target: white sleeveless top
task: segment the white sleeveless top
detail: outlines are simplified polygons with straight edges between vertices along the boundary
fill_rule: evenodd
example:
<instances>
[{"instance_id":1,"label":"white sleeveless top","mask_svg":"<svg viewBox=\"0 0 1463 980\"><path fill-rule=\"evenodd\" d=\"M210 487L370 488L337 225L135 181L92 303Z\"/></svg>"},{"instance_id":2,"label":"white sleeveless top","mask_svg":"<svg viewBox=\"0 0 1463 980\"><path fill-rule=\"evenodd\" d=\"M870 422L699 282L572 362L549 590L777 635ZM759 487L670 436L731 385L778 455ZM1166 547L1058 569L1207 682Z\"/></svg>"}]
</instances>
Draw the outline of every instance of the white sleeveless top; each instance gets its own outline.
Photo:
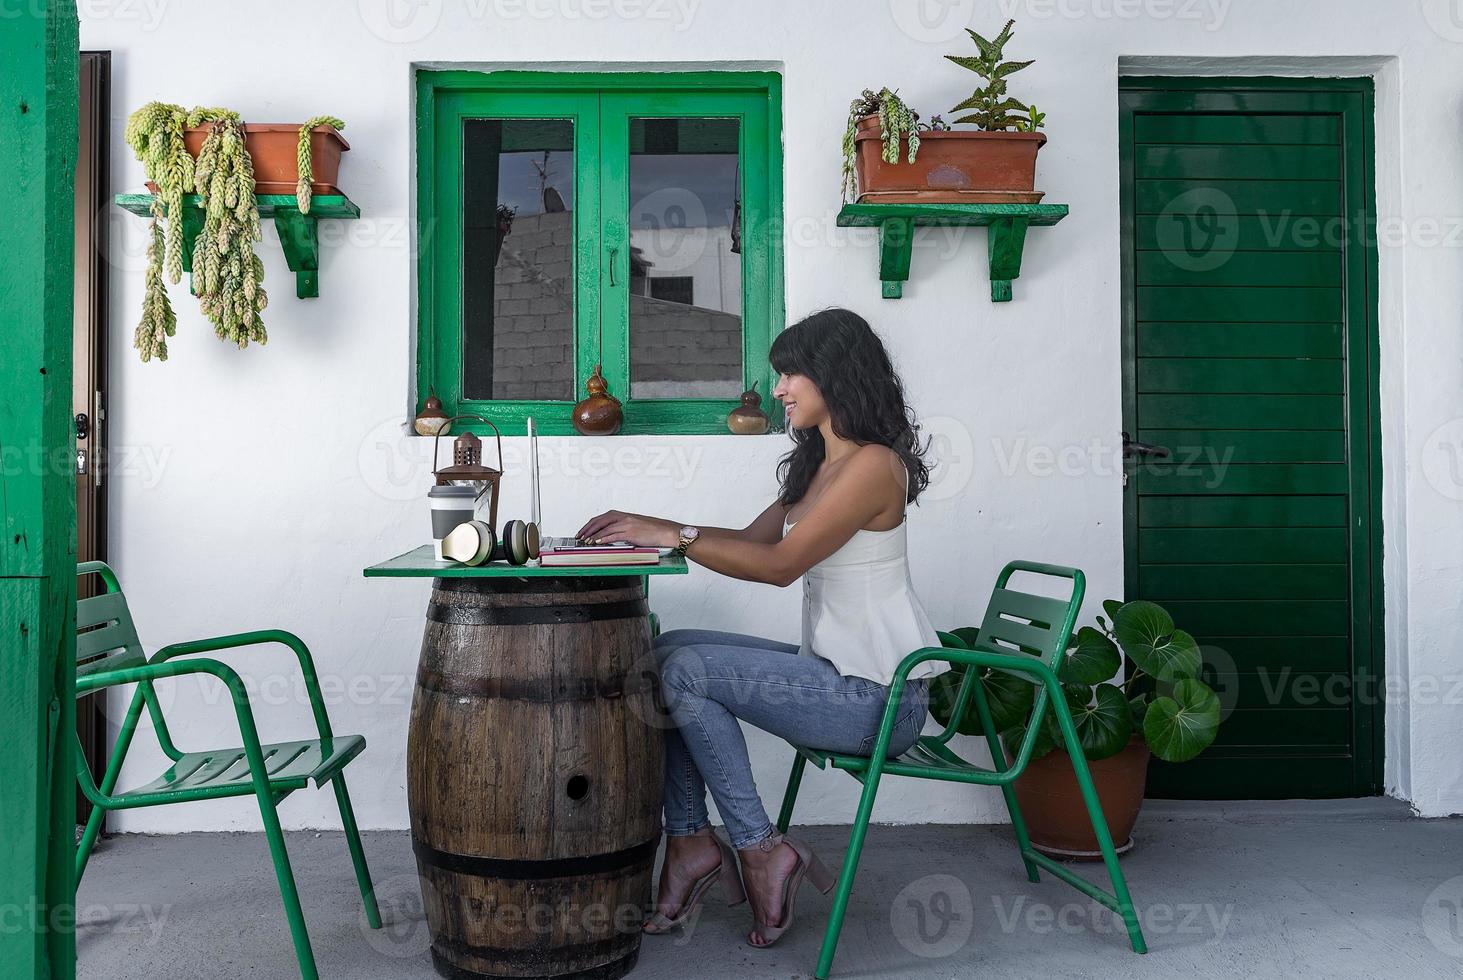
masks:
<instances>
[{"instance_id":1,"label":"white sleeveless top","mask_svg":"<svg viewBox=\"0 0 1463 980\"><path fill-rule=\"evenodd\" d=\"M846 544L805 573L800 656L820 656L832 662L842 675L863 677L888 686L899 663L910 653L922 647L941 646L941 642L913 588L906 552L907 513L898 527L886 530L858 529ZM930 678L950 669L946 662L926 661L909 672L910 679Z\"/></svg>"}]
</instances>

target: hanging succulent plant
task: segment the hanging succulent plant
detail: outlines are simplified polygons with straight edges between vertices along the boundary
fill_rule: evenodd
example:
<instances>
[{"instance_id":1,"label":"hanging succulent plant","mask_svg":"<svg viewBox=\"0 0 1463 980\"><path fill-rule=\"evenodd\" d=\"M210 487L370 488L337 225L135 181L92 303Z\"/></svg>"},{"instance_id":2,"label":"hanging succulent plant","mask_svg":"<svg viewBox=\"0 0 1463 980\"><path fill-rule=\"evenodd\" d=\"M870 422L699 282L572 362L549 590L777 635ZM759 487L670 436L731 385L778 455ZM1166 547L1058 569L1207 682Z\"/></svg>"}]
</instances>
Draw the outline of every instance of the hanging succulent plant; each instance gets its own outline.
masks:
<instances>
[{"instance_id":1,"label":"hanging succulent plant","mask_svg":"<svg viewBox=\"0 0 1463 980\"><path fill-rule=\"evenodd\" d=\"M158 190L152 203L142 317L133 339L143 361L168 359L166 339L176 333L176 320L164 282L179 283L183 270L183 195L200 195L204 222L191 254L194 290L218 337L244 347L251 341L263 344L268 340L260 314L268 302L262 285L264 266L254 251L254 242L261 240L253 171L239 114L228 109L197 107L187 113L178 105L151 102L129 116L124 137ZM184 145L184 129L212 125L195 162Z\"/></svg>"},{"instance_id":2,"label":"hanging succulent plant","mask_svg":"<svg viewBox=\"0 0 1463 980\"><path fill-rule=\"evenodd\" d=\"M161 360L167 360L166 338L175 334L176 322L163 279L165 265L171 282L179 282L182 272L181 250L182 246L181 198L194 185L194 162L184 145L183 135L187 114L180 106L153 101L130 115L123 136L143 165L147 176L160 188L151 203L142 318L134 336L134 344L145 363L155 355Z\"/></svg>"},{"instance_id":3,"label":"hanging succulent plant","mask_svg":"<svg viewBox=\"0 0 1463 980\"><path fill-rule=\"evenodd\" d=\"M345 127L345 123L337 117L322 115L307 120L300 128L297 149L297 163L298 179L296 194L300 212L309 214L312 197L312 176L311 141L310 132L315 126L329 125L340 131Z\"/></svg>"},{"instance_id":4,"label":"hanging succulent plant","mask_svg":"<svg viewBox=\"0 0 1463 980\"><path fill-rule=\"evenodd\" d=\"M918 114L909 108L896 93L885 87L877 93L867 89L851 102L843 142L843 163L841 184L844 201L849 200L857 191L855 175L856 129L858 121L863 117L877 113L880 124L883 160L891 164L899 162L901 140L907 139L907 163L914 163L920 144Z\"/></svg>"},{"instance_id":5,"label":"hanging succulent plant","mask_svg":"<svg viewBox=\"0 0 1463 980\"><path fill-rule=\"evenodd\" d=\"M192 270L200 307L213 324L217 336L244 349L250 341L266 344L267 336L260 313L267 304L267 296L260 283L264 275L263 261L254 253L254 242L262 239L255 195L252 162L246 148L244 128L237 113L221 110L194 110L209 114L196 120L190 115L191 126L212 118L214 126L202 145L195 169L195 191L203 198L204 225L194 244Z\"/></svg>"}]
</instances>

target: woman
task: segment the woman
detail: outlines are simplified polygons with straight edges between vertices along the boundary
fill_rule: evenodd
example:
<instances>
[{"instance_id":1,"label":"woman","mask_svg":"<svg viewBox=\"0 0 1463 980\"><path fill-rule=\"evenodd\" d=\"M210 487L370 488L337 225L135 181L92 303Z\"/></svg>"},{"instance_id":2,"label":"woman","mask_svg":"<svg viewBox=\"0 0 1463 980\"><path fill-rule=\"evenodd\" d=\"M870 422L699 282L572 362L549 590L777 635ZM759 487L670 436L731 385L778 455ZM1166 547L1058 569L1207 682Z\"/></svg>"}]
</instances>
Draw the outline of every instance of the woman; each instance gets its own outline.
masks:
<instances>
[{"instance_id":1,"label":"woman","mask_svg":"<svg viewBox=\"0 0 1463 980\"><path fill-rule=\"evenodd\" d=\"M666 733L664 814L667 842L656 911L643 926L648 933L664 932L688 920L708 888L719 878L731 905L750 893L755 922L748 943L768 947L791 924L795 891L806 873L825 894L834 878L800 841L776 833L756 791L738 718L802 746L867 755L873 749L897 664L914 649L941 644L911 585L906 555L905 509L928 485L928 471L901 385L881 342L862 318L847 310L829 308L782 331L768 357L779 378L773 394L783 403L794 447L778 467L782 493L745 529L694 527L671 520L609 510L583 525L579 538L678 548L691 560L730 577L786 587L804 577L801 645L733 633L694 629L669 631L655 640L665 702L676 727ZM926 720L928 680L949 666L928 661L912 670L898 709L889 754L898 755L914 744ZM740 860L740 876L731 849L711 831L704 796L709 787Z\"/></svg>"}]
</instances>

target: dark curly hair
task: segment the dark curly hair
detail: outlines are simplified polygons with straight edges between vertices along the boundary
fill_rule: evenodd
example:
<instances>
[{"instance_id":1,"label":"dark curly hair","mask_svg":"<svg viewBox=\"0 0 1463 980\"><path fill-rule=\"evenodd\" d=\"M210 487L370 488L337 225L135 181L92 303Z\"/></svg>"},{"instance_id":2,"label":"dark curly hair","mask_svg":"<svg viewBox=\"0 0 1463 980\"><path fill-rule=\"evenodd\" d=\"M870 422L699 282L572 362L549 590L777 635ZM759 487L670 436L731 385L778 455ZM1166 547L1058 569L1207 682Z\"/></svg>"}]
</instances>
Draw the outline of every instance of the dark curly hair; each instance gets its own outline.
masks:
<instances>
[{"instance_id":1,"label":"dark curly hair","mask_svg":"<svg viewBox=\"0 0 1463 980\"><path fill-rule=\"evenodd\" d=\"M907 503L913 503L929 484L929 469L923 459L929 444L920 445L914 411L906 406L903 388L882 342L863 318L848 309L832 308L816 312L784 330L770 347L769 362L778 373L805 375L816 385L828 408L834 433L859 445L876 444L889 447L901 458L909 474ZM790 429L795 447L780 461L778 472L783 506L791 506L801 500L825 456L825 443L819 427Z\"/></svg>"}]
</instances>

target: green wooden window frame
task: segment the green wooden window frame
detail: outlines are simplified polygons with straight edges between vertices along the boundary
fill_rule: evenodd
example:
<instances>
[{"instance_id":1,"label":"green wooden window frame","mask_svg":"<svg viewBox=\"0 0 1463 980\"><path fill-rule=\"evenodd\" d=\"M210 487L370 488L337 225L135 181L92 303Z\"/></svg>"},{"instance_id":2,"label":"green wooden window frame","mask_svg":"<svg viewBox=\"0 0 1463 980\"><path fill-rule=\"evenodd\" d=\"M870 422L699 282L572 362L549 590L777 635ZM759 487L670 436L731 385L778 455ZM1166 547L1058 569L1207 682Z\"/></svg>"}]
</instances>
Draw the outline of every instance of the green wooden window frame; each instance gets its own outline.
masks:
<instances>
[{"instance_id":1,"label":"green wooden window frame","mask_svg":"<svg viewBox=\"0 0 1463 980\"><path fill-rule=\"evenodd\" d=\"M629 118L701 116L738 119L742 210L743 382L769 396L776 379L766 355L784 319L781 226L782 191L781 78L774 72L487 72L423 70L416 73L418 264L417 410L433 388L449 412L485 415L506 435L524 433L528 416L543 434L574 434L570 416L574 400L477 400L462 398L461 160L463 120L473 118L569 118L575 125L575 400L585 397L583 384L599 361L612 393L625 403L623 433L729 433L724 420L737 401L724 398L629 399L629 310L628 239ZM611 279L611 249L621 265Z\"/></svg>"}]
</instances>

